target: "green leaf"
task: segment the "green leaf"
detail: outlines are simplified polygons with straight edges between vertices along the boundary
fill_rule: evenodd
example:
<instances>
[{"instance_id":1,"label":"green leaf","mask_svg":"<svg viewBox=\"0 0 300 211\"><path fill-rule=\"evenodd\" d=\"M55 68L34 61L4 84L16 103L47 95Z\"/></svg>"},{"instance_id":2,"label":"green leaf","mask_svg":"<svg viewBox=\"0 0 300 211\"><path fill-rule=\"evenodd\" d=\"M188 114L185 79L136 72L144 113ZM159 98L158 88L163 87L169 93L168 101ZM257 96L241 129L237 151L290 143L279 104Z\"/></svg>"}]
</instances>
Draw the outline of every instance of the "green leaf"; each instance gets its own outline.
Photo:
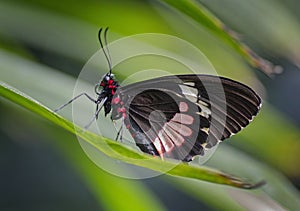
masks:
<instances>
[{"instance_id":1,"label":"green leaf","mask_svg":"<svg viewBox=\"0 0 300 211\"><path fill-rule=\"evenodd\" d=\"M175 8L179 11L186 15L198 23L202 25L219 38L236 50L236 52L240 55L252 66L261 70L267 74L270 75L281 72L281 67L274 65L270 62L256 54L252 49L240 41L239 41L238 37L235 32L230 29L219 19L199 2L192 0L176 0L178 1L170 0L160 0L170 6Z\"/></svg>"},{"instance_id":2,"label":"green leaf","mask_svg":"<svg viewBox=\"0 0 300 211\"><path fill-rule=\"evenodd\" d=\"M273 200L290 210L297 210L296 208L300 206L300 196L299 192L284 175L280 172L262 162L247 154L243 150L239 150L224 144L219 147L213 157L209 160L207 164L213 167L217 168L221 166L226 171L232 172L233 170L239 177L264 178L267 182L267 184L261 188L252 192L254 194L258 194L262 196L267 194ZM234 197L232 198L237 198L237 195ZM266 199L265 202L270 201ZM273 208L273 210L279 210L274 208ZM263 209L256 209L259 210L265 210ZM239 191L238 189L237 193L238 195ZM241 190L242 195L243 190Z\"/></svg>"},{"instance_id":3,"label":"green leaf","mask_svg":"<svg viewBox=\"0 0 300 211\"><path fill-rule=\"evenodd\" d=\"M269 103L265 102L259 114L255 119L254 124L249 125L249 127L241 133L230 142L232 144L260 159L280 170L291 177L299 177L300 173L300 169L296 167L299 165L300 143L300 135L299 128L285 117L278 111L273 108Z\"/></svg>"},{"instance_id":4,"label":"green leaf","mask_svg":"<svg viewBox=\"0 0 300 211\"><path fill-rule=\"evenodd\" d=\"M198 167L181 163L174 165L174 163L169 161L163 161L159 158L152 157L145 154L142 154L130 149L115 141L113 141L107 138L98 136L92 132L86 131L60 116L30 97L19 91L2 82L1 81L0 93L3 97L47 119L57 125L76 135L105 154L113 158L132 164L153 170L171 175L184 177L202 180L215 183L228 185L236 187L250 189L261 185L261 183L254 184L240 178L232 176L216 170L204 167ZM116 153L112 153L111 149L115 152ZM108 144L109 148L106 148Z\"/></svg>"}]
</instances>

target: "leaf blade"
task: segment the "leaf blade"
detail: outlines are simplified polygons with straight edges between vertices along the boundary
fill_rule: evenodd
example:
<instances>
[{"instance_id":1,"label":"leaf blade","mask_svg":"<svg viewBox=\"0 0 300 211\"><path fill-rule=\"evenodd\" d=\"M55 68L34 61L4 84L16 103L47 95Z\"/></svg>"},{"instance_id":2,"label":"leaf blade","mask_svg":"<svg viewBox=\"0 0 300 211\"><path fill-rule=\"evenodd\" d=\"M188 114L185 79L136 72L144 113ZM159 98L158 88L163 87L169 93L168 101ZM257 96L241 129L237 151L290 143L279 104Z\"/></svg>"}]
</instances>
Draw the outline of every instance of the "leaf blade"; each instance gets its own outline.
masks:
<instances>
[{"instance_id":1,"label":"leaf blade","mask_svg":"<svg viewBox=\"0 0 300 211\"><path fill-rule=\"evenodd\" d=\"M240 41L238 37L235 32L228 27L219 19L199 2L196 2L192 0L180 0L176 1L168 0L160 0L171 7L176 9L202 25L215 35L233 48L242 57L252 66L261 70L266 74L270 76L274 74L281 73L282 67L273 64L269 61L261 57L257 54L248 46Z\"/></svg>"}]
</instances>

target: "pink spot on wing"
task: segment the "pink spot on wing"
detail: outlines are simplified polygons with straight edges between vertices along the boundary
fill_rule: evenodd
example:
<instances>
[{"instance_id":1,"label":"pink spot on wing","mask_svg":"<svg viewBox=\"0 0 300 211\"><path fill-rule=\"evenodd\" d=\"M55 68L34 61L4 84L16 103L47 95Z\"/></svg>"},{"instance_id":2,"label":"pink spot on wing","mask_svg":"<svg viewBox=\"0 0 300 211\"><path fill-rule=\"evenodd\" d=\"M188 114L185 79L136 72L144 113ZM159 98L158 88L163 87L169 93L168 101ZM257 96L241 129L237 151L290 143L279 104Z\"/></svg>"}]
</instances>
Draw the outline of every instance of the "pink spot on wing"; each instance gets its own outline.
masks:
<instances>
[{"instance_id":1,"label":"pink spot on wing","mask_svg":"<svg viewBox=\"0 0 300 211\"><path fill-rule=\"evenodd\" d=\"M170 120L176 122L183 124L189 125L193 124L194 120L195 119L191 116L186 114L179 113L176 113L174 117Z\"/></svg>"},{"instance_id":2,"label":"pink spot on wing","mask_svg":"<svg viewBox=\"0 0 300 211\"><path fill-rule=\"evenodd\" d=\"M160 157L164 157L163 156L164 149L162 144L159 138L157 136L153 142L154 145L156 149L160 156Z\"/></svg>"},{"instance_id":3,"label":"pink spot on wing","mask_svg":"<svg viewBox=\"0 0 300 211\"><path fill-rule=\"evenodd\" d=\"M118 104L120 102L120 98L119 97L115 97L114 99L113 97L112 104Z\"/></svg>"},{"instance_id":4,"label":"pink spot on wing","mask_svg":"<svg viewBox=\"0 0 300 211\"><path fill-rule=\"evenodd\" d=\"M180 102L179 104L179 108L180 112L187 112L188 110L188 104L185 102Z\"/></svg>"},{"instance_id":5,"label":"pink spot on wing","mask_svg":"<svg viewBox=\"0 0 300 211\"><path fill-rule=\"evenodd\" d=\"M184 138L170 127L167 124L164 130L165 132L168 136L173 142L176 146L181 146L184 142Z\"/></svg>"},{"instance_id":6,"label":"pink spot on wing","mask_svg":"<svg viewBox=\"0 0 300 211\"><path fill-rule=\"evenodd\" d=\"M161 130L158 135L161 142L164 147L165 151L168 152L172 151L174 147L174 145L172 141L163 130Z\"/></svg>"},{"instance_id":7,"label":"pink spot on wing","mask_svg":"<svg viewBox=\"0 0 300 211\"><path fill-rule=\"evenodd\" d=\"M182 124L176 122L170 121L168 124L171 128L180 134L187 137L192 135L192 130L188 127Z\"/></svg>"}]
</instances>

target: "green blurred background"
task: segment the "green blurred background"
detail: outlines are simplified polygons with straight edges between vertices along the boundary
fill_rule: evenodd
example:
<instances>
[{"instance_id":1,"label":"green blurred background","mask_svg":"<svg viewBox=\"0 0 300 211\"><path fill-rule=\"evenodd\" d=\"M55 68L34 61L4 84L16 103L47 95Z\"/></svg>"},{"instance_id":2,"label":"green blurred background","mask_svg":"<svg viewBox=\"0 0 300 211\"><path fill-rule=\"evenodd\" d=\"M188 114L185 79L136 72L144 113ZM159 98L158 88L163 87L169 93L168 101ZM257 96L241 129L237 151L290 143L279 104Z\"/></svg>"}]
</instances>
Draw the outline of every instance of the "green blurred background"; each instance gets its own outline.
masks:
<instances>
[{"instance_id":1,"label":"green blurred background","mask_svg":"<svg viewBox=\"0 0 300 211\"><path fill-rule=\"evenodd\" d=\"M271 78L249 65L238 52L198 20L186 16L164 1L119 0L105 1L78 1L0 0L0 79L53 109L71 97L77 77L86 61L99 49L97 35L99 27L110 27L109 41L140 33L165 33L184 39L201 49L214 65L219 74L244 82L255 88L264 97L264 105L261 112L252 124L239 134L222 144L207 165L240 176L255 180L264 179L269 183L258 190L247 191L191 180L166 176L140 180L129 180L116 177L96 167L83 152L75 137L58 127L6 100L1 97L0 188L0 210L171 210L247 210L283 209L296 210L300 209L299 193L300 183L299 157L300 153L300 102L299 98L300 78L300 28L299 1L293 0L282 1L276 0L254 1L238 0L202 0L198 1L238 34L241 40L261 56L283 67L284 73ZM61 114L71 120L71 110L67 109ZM108 70L99 70L99 77ZM120 78L125 77L125 72Z\"/></svg>"}]
</instances>

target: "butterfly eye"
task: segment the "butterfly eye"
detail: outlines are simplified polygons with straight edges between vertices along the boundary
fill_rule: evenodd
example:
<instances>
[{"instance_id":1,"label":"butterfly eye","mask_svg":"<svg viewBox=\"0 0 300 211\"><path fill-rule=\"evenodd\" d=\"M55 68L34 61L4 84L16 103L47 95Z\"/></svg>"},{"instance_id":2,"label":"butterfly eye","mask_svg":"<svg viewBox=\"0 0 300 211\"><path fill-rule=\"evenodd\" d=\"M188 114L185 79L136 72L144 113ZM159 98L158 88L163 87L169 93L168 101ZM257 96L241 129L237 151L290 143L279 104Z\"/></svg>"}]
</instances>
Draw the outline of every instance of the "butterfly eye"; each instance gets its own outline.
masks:
<instances>
[{"instance_id":1,"label":"butterfly eye","mask_svg":"<svg viewBox=\"0 0 300 211\"><path fill-rule=\"evenodd\" d=\"M95 88L95 93L99 95L101 94L103 88L102 88L104 84L102 84L103 82L99 83L96 84L94 90Z\"/></svg>"},{"instance_id":2,"label":"butterfly eye","mask_svg":"<svg viewBox=\"0 0 300 211\"><path fill-rule=\"evenodd\" d=\"M104 80L107 81L108 81L112 78L108 75L106 75Z\"/></svg>"}]
</instances>

